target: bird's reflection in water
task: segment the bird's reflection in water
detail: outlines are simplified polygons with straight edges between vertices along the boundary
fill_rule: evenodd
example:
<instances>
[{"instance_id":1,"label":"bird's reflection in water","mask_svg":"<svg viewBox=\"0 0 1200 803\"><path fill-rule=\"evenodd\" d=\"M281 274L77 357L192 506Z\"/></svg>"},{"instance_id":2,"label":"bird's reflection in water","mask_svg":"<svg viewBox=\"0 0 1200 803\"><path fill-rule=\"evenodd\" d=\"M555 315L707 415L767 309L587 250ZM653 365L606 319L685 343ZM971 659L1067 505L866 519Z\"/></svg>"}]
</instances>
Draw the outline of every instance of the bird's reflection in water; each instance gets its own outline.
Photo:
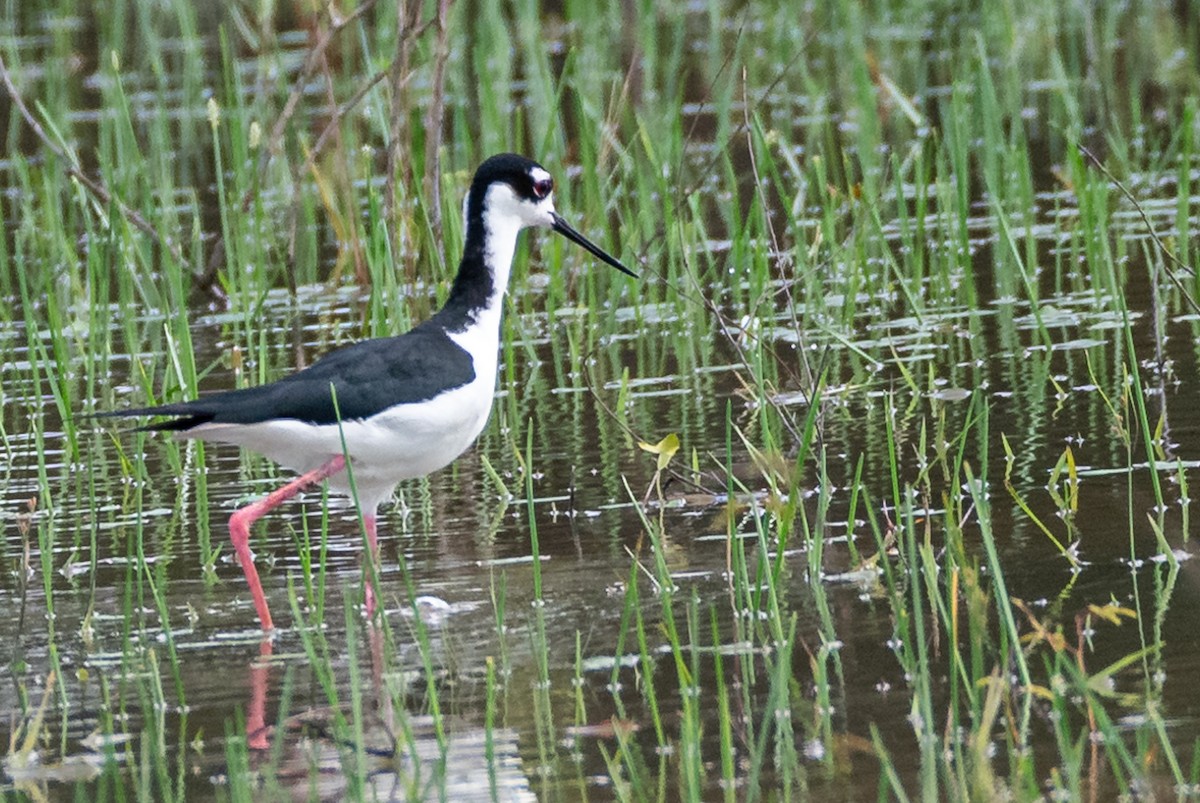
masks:
<instances>
[{"instance_id":1,"label":"bird's reflection in water","mask_svg":"<svg viewBox=\"0 0 1200 803\"><path fill-rule=\"evenodd\" d=\"M247 745L251 751L251 764L297 800L335 801L353 797L375 800L536 801L519 757L516 731L494 728L490 735L479 725L462 721L443 723L441 743L433 717L411 714L402 707L397 708L384 682L385 637L380 627L369 625L367 631L371 663L371 714L364 714L361 728L346 729L344 725L353 715L351 709L313 708L288 717L278 725L267 723L266 714L274 659L272 639L261 641L258 658L249 667L249 698L246 710Z\"/></svg>"}]
</instances>

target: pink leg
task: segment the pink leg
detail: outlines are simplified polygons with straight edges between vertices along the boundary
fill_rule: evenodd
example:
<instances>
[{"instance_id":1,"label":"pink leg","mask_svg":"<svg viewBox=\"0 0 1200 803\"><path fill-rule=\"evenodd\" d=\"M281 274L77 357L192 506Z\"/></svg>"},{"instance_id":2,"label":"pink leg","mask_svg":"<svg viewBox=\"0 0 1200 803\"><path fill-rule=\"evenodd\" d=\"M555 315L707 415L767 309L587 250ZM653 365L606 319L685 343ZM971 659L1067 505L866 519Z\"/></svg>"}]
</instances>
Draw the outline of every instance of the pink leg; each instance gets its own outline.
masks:
<instances>
[{"instance_id":1,"label":"pink leg","mask_svg":"<svg viewBox=\"0 0 1200 803\"><path fill-rule=\"evenodd\" d=\"M268 512L293 497L305 488L323 481L345 467L345 457L339 454L318 468L295 479L261 499L238 510L231 516L229 524L232 542L247 580L263 631L273 630L273 623L249 546L250 526Z\"/></svg>"},{"instance_id":2,"label":"pink leg","mask_svg":"<svg viewBox=\"0 0 1200 803\"><path fill-rule=\"evenodd\" d=\"M264 639L260 646L260 661L250 667L251 695L246 715L247 745L251 750L264 750L269 747L269 731L265 723L265 710L269 670L273 647L271 639Z\"/></svg>"},{"instance_id":3,"label":"pink leg","mask_svg":"<svg viewBox=\"0 0 1200 803\"><path fill-rule=\"evenodd\" d=\"M378 576L379 563L378 559L379 553L377 539L377 532L376 515L372 513L363 516L369 549L369 555L367 559L371 561L371 570L365 571L365 601L368 620L373 618L375 610L375 599L374 586Z\"/></svg>"}]
</instances>

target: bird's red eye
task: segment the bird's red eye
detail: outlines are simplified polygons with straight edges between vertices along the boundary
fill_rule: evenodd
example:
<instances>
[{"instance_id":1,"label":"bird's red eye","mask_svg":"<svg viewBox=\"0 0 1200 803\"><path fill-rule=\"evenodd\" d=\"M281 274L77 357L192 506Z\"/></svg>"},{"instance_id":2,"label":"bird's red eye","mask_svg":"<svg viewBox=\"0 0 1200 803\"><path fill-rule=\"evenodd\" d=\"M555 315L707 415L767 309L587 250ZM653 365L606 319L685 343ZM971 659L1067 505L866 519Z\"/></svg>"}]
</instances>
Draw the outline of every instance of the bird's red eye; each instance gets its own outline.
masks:
<instances>
[{"instance_id":1,"label":"bird's red eye","mask_svg":"<svg viewBox=\"0 0 1200 803\"><path fill-rule=\"evenodd\" d=\"M533 182L533 191L538 200L544 199L550 194L553 189L553 182L550 177L538 179Z\"/></svg>"}]
</instances>

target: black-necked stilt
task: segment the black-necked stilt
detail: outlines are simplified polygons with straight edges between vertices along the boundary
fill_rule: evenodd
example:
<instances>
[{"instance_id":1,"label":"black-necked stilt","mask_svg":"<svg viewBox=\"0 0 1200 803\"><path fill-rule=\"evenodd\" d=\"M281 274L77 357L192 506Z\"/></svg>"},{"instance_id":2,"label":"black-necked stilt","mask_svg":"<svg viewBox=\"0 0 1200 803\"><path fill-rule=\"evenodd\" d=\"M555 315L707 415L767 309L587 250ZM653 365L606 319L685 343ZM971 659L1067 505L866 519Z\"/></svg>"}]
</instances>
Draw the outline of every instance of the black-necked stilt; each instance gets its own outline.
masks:
<instances>
[{"instance_id":1,"label":"black-necked stilt","mask_svg":"<svg viewBox=\"0 0 1200 803\"><path fill-rule=\"evenodd\" d=\"M400 336L365 341L333 351L308 368L273 383L161 406L107 412L111 416L169 416L172 420L151 424L146 429L173 431L184 437L237 445L261 454L302 475L261 499L236 511L230 519L231 538L248 583L264 631L274 626L249 547L249 530L254 521L307 487L325 480L335 492L350 493L345 461L348 457L373 559L376 552L376 510L402 480L423 476L447 465L473 444L489 417L496 380L501 314L518 233L528 227L552 228L613 267L633 277L632 272L573 228L554 210L552 176L536 162L512 153L489 157L476 171L464 204L466 238L463 256L447 302L435 316ZM374 607L368 582L368 607Z\"/></svg>"}]
</instances>

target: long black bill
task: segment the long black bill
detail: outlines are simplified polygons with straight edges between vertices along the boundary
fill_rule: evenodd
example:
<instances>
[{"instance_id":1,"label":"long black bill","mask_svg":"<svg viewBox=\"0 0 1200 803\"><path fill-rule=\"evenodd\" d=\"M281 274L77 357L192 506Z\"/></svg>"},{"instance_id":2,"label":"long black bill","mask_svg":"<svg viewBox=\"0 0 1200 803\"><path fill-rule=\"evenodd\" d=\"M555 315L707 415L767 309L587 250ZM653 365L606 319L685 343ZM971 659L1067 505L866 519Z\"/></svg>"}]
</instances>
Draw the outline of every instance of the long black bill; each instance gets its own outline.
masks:
<instances>
[{"instance_id":1,"label":"long black bill","mask_svg":"<svg viewBox=\"0 0 1200 803\"><path fill-rule=\"evenodd\" d=\"M636 274L621 263L585 237L571 226L557 213L553 213L553 230L579 245L604 262L629 276L636 278Z\"/></svg>"}]
</instances>

